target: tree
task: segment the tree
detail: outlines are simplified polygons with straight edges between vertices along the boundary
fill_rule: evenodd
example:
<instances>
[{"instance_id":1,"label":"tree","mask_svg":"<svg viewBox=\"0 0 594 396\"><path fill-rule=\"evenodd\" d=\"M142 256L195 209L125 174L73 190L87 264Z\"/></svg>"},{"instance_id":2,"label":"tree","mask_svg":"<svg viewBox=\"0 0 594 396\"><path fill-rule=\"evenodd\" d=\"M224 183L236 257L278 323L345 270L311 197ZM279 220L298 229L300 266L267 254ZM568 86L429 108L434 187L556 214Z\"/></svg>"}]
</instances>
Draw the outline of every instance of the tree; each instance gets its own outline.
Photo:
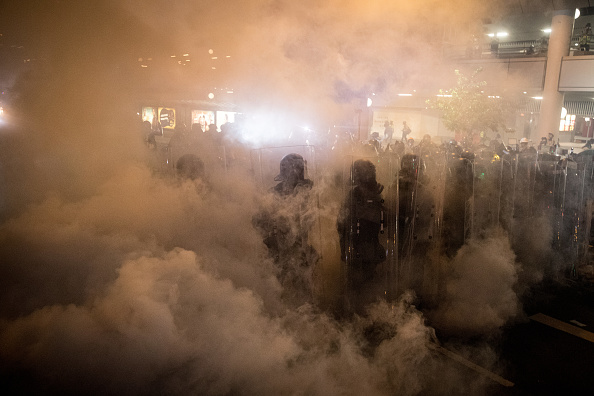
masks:
<instances>
[{"instance_id":1,"label":"tree","mask_svg":"<svg viewBox=\"0 0 594 396\"><path fill-rule=\"evenodd\" d=\"M446 128L454 132L460 132L466 137L471 137L473 133L479 132L488 129L496 131L504 126L505 114L509 104L498 96L490 96L485 93L484 88L487 83L477 78L482 69L478 68L469 78L458 70L454 71L458 77L456 86L448 91L439 90L440 94L437 99L427 100L428 107L442 111L442 120Z\"/></svg>"}]
</instances>

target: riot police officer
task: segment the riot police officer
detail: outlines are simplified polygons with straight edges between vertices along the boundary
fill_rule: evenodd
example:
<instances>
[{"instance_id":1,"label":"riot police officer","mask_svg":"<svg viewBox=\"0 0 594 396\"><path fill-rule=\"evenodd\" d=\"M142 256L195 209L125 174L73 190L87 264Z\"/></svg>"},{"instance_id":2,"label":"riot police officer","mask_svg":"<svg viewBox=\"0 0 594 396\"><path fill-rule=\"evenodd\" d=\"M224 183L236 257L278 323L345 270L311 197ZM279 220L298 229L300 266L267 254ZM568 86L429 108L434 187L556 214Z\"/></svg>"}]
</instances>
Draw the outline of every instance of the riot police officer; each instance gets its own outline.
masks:
<instances>
[{"instance_id":1,"label":"riot police officer","mask_svg":"<svg viewBox=\"0 0 594 396\"><path fill-rule=\"evenodd\" d=\"M269 255L274 261L277 278L283 288L281 296L286 303L293 306L299 306L305 303L313 302L312 284L313 268L318 258L317 251L308 243L308 233L311 226L311 220L306 214L309 207L309 193L313 186L313 182L305 177L305 160L300 154L292 153L283 157L280 162L280 172L274 179L279 182L270 191L273 195L272 204L268 207L263 208L252 220L254 227L259 230L263 237L263 242L267 246Z\"/></svg>"},{"instance_id":2,"label":"riot police officer","mask_svg":"<svg viewBox=\"0 0 594 396\"><path fill-rule=\"evenodd\" d=\"M376 170L374 164L368 160L359 159L352 164L352 179L353 185L343 203L337 222L337 228L340 240L341 258L346 264L347 278L347 300L350 310L358 313L362 313L363 308L379 296L374 280L374 276L377 265L384 261L386 257L386 251L378 239L383 226L384 210L383 200L381 195L384 187L376 181Z\"/></svg>"}]
</instances>

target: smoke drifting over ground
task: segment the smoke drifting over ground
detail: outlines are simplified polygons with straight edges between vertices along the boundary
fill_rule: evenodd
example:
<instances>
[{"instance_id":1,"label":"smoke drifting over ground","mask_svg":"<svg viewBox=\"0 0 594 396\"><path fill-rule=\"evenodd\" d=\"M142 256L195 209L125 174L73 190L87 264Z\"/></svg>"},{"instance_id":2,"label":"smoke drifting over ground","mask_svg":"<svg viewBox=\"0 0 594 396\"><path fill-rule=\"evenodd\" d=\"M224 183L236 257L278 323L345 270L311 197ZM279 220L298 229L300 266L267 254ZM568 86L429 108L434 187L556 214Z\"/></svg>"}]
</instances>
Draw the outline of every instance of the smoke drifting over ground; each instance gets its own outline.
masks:
<instances>
[{"instance_id":1,"label":"smoke drifting over ground","mask_svg":"<svg viewBox=\"0 0 594 396\"><path fill-rule=\"evenodd\" d=\"M443 321L442 325L446 330L458 333L489 334L499 329L518 314L519 302L514 288L518 277L518 270L514 255L506 235L502 235L481 241L474 241L462 247L450 265L451 272L448 276L446 298L440 305L439 311L434 319L437 323Z\"/></svg>"},{"instance_id":2,"label":"smoke drifting over ground","mask_svg":"<svg viewBox=\"0 0 594 396\"><path fill-rule=\"evenodd\" d=\"M480 375L464 379L451 363L428 347L437 340L408 293L392 305L377 303L367 317L342 322L310 305L289 309L280 298L282 290L260 234L253 228L252 219L263 199L246 162L219 174L213 164L206 163L207 180L191 182L154 176L148 166L135 118L134 85L147 82L157 87L217 80L197 67L195 74L154 75L150 82L133 74L137 54L170 57L169 49L179 52L213 48L238 60L225 74L246 101L267 106L278 98L297 111L335 115L370 90L393 92L425 80L433 62L425 41L442 31L444 20L464 22L475 10L471 1L444 2L428 1L424 9L405 1L372 3L333 1L320 5L315 1L122 2L87 5L69 1L55 1L30 15L32 41L43 38L42 67L21 76L15 88L15 126L2 131L0 189L0 363L3 384L21 390L99 394L425 394L480 393L486 384ZM454 261L445 310L436 314L440 322L475 334L496 330L519 310L513 290L517 278L515 257L503 238L465 246ZM315 208L326 234L316 237L320 245L336 253L335 217L339 203L334 192L315 190L323 198ZM333 178L334 163L319 167L320 181ZM334 273L336 256L325 256L326 275ZM26 18L26 14L14 4L6 15ZM485 295L467 294L478 287Z\"/></svg>"},{"instance_id":3,"label":"smoke drifting over ground","mask_svg":"<svg viewBox=\"0 0 594 396\"><path fill-rule=\"evenodd\" d=\"M264 258L262 241L251 226L253 188L246 182L222 183L205 192L201 183L175 183L153 178L146 169L131 166L102 186L96 196L70 204L53 197L29 209L21 216L5 222L0 229L2 241L2 320L0 335L4 373L28 382L33 378L51 390L127 394L175 393L238 394L272 394L302 392L317 394L387 394L392 393L415 394L436 387L451 368L428 349L428 343L435 341L421 314L405 299L394 307L380 303L367 319L341 323L307 306L287 311L279 299L280 289L269 262ZM380 331L394 335L375 348L368 333L374 320L384 324Z\"/></svg>"}]
</instances>

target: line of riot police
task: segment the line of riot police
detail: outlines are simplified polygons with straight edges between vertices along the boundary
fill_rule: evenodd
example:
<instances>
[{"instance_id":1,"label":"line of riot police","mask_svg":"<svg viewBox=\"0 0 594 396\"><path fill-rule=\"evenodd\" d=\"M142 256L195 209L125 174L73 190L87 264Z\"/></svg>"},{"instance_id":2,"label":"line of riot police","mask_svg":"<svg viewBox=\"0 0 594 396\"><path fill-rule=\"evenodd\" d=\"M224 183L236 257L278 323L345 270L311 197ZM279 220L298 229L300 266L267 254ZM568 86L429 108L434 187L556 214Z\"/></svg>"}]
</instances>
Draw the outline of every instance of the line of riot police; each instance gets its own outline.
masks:
<instances>
[{"instance_id":1,"label":"line of riot police","mask_svg":"<svg viewBox=\"0 0 594 396\"><path fill-rule=\"evenodd\" d=\"M425 304L437 304L444 291L444 260L451 260L463 245L472 238L485 238L503 230L508 237L519 260L529 261L530 257L522 256L531 253L521 246L527 238L541 238L550 250L544 262L536 263L544 273L559 272L566 276L579 278L591 268L590 257L594 255L591 238L592 224L594 172L593 150L564 158L550 153L539 153L535 150L513 150L501 144L476 146L472 149L464 148L451 139L439 147L427 139L412 150L390 148L379 151L371 144L362 146L359 154L345 160L352 163L345 201L350 208L341 211L338 224L343 258L352 276L347 276L347 296L358 302L365 300L356 286L351 286L360 278L368 279L373 276L374 294L395 298L406 290L414 290ZM362 159L368 167L373 164L379 185L385 185L381 198L357 199L358 175ZM385 255L366 246L366 240L376 237L385 250ZM377 199L381 201L374 216L370 216L364 207ZM530 229L538 218L550 226L540 230ZM373 227L362 227L368 217L376 219ZM359 272L366 262L369 273L362 276ZM350 305L356 312L357 304L350 301ZM374 233L362 238L362 232ZM542 234L550 229L551 235Z\"/></svg>"},{"instance_id":2,"label":"line of riot police","mask_svg":"<svg viewBox=\"0 0 594 396\"><path fill-rule=\"evenodd\" d=\"M438 147L427 134L418 144L399 142L385 147L369 142L329 156L331 150L312 146L293 146L251 150L259 155L248 159L255 175L264 185L275 162L278 184L264 189L276 197L253 221L278 268L277 275L286 295L290 295L297 304L316 301L316 282L329 282L315 279L316 267L327 253L323 251L325 243L311 241L310 231L317 215L312 208L319 200L320 189L313 189L314 181L322 178L318 173L341 173L332 187L337 189L340 202L334 230L325 229L317 235L318 239L339 239L341 271L327 273L337 274L342 307L346 313L363 313L366 305L378 298L394 299L407 290L413 290L424 304L437 304L444 292L444 261L451 260L470 238L485 238L497 230L504 230L515 249L526 234L526 225L536 218L546 218L550 225L551 235L533 236L550 240L551 251L563 258L562 269L567 276L579 277L581 269L590 264L590 236L594 195L592 190L594 173L591 151L563 158L553 154L511 150L500 143L464 148L451 139ZM180 149L178 172L208 173L213 164L221 170L219 153L229 153L231 148L213 142L203 162L190 157ZM274 154L264 161L262 154L267 151ZM332 158L332 163L325 163L320 158ZM191 150L203 155L206 150Z\"/></svg>"}]
</instances>

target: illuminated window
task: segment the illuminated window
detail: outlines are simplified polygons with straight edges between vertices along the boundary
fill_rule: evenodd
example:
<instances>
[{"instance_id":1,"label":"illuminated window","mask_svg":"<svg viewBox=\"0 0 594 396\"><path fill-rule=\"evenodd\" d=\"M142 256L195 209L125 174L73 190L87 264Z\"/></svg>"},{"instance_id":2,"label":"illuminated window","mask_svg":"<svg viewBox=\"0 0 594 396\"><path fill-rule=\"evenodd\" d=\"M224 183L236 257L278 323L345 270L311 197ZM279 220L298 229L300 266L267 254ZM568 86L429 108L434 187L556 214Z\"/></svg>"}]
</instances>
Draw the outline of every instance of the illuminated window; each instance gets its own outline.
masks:
<instances>
[{"instance_id":1,"label":"illuminated window","mask_svg":"<svg viewBox=\"0 0 594 396\"><path fill-rule=\"evenodd\" d=\"M153 125L153 121L156 116L156 109L152 107L143 107L142 110L142 121L149 121Z\"/></svg>"},{"instance_id":2,"label":"illuminated window","mask_svg":"<svg viewBox=\"0 0 594 396\"><path fill-rule=\"evenodd\" d=\"M560 120L559 132L560 131L572 131L574 130L576 115L569 115L569 114Z\"/></svg>"}]
</instances>

